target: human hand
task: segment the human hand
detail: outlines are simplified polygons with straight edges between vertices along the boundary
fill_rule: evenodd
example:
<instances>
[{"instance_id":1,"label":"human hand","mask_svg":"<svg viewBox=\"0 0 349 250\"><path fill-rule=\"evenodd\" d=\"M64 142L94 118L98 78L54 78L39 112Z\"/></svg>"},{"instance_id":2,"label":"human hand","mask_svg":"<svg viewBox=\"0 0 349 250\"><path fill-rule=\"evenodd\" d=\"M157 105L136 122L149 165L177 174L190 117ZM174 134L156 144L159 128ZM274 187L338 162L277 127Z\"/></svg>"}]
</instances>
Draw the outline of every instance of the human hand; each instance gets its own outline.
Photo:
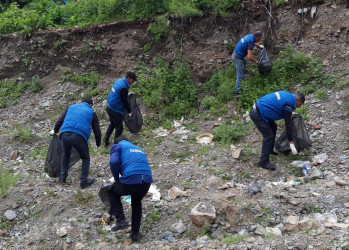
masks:
<instances>
[{"instance_id":1,"label":"human hand","mask_svg":"<svg viewBox=\"0 0 349 250\"><path fill-rule=\"evenodd\" d=\"M259 48L264 49L264 45L259 45Z\"/></svg>"},{"instance_id":2,"label":"human hand","mask_svg":"<svg viewBox=\"0 0 349 250\"><path fill-rule=\"evenodd\" d=\"M296 149L294 144L292 143L290 143L290 147L292 152L292 154L296 155L297 153L297 149Z\"/></svg>"},{"instance_id":3,"label":"human hand","mask_svg":"<svg viewBox=\"0 0 349 250\"><path fill-rule=\"evenodd\" d=\"M57 133L54 132L54 130L51 130L49 133L50 136L52 136Z\"/></svg>"},{"instance_id":4,"label":"human hand","mask_svg":"<svg viewBox=\"0 0 349 250\"><path fill-rule=\"evenodd\" d=\"M292 112L292 117L296 115L298 115L298 113L294 112Z\"/></svg>"}]
</instances>

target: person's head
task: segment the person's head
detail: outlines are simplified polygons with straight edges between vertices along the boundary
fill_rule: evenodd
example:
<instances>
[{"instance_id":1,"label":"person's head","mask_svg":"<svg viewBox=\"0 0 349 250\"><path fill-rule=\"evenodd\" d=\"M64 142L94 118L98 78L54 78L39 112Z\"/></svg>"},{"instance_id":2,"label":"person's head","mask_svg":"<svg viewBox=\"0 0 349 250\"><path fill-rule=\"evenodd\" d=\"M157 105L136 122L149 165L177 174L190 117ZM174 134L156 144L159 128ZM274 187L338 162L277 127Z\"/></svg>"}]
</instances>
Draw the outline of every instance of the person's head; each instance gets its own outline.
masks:
<instances>
[{"instance_id":1,"label":"person's head","mask_svg":"<svg viewBox=\"0 0 349 250\"><path fill-rule=\"evenodd\" d=\"M302 93L298 92L296 94L296 106L297 108L301 106L305 103L305 97Z\"/></svg>"},{"instance_id":2,"label":"person's head","mask_svg":"<svg viewBox=\"0 0 349 250\"><path fill-rule=\"evenodd\" d=\"M130 71L128 73L127 71L125 78L126 76L126 79L130 85L137 81L137 78L135 73Z\"/></svg>"},{"instance_id":3,"label":"person's head","mask_svg":"<svg viewBox=\"0 0 349 250\"><path fill-rule=\"evenodd\" d=\"M115 137L114 144L118 144L120 141L124 140L128 141L128 138L125 136L120 136L116 138Z\"/></svg>"},{"instance_id":4,"label":"person's head","mask_svg":"<svg viewBox=\"0 0 349 250\"><path fill-rule=\"evenodd\" d=\"M83 98L82 101L83 102L88 103L92 108L93 104L93 100L90 98Z\"/></svg>"},{"instance_id":5,"label":"person's head","mask_svg":"<svg viewBox=\"0 0 349 250\"><path fill-rule=\"evenodd\" d=\"M253 34L254 37L257 42L259 42L261 40L262 36L262 32L260 31L255 31Z\"/></svg>"}]
</instances>

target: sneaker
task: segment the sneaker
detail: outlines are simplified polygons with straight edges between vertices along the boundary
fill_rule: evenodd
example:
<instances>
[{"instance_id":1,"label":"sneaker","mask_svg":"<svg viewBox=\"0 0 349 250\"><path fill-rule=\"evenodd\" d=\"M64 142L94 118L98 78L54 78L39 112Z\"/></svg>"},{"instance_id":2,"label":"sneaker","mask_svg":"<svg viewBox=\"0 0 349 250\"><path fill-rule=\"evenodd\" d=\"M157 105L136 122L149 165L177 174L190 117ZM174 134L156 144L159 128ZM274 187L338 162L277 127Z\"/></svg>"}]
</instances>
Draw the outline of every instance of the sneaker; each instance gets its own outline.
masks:
<instances>
[{"instance_id":1,"label":"sneaker","mask_svg":"<svg viewBox=\"0 0 349 250\"><path fill-rule=\"evenodd\" d=\"M277 156L278 154L279 156L279 153L273 150L271 153L271 155Z\"/></svg>"},{"instance_id":2,"label":"sneaker","mask_svg":"<svg viewBox=\"0 0 349 250\"><path fill-rule=\"evenodd\" d=\"M89 187L94 183L95 179L96 178L91 178L93 179L88 179L82 182L80 182L80 185L81 189L84 189Z\"/></svg>"},{"instance_id":3,"label":"sneaker","mask_svg":"<svg viewBox=\"0 0 349 250\"><path fill-rule=\"evenodd\" d=\"M127 222L124 220L120 220L122 221L118 221L115 226L114 225L111 229L112 231L116 231L125 229L129 226Z\"/></svg>"},{"instance_id":4,"label":"sneaker","mask_svg":"<svg viewBox=\"0 0 349 250\"><path fill-rule=\"evenodd\" d=\"M131 240L137 242L141 240L142 238L142 236L138 233L131 233Z\"/></svg>"},{"instance_id":5,"label":"sneaker","mask_svg":"<svg viewBox=\"0 0 349 250\"><path fill-rule=\"evenodd\" d=\"M268 170L273 171L277 168L274 166L269 162L265 163L266 164L259 163L260 167Z\"/></svg>"},{"instance_id":6,"label":"sneaker","mask_svg":"<svg viewBox=\"0 0 349 250\"><path fill-rule=\"evenodd\" d=\"M66 182L66 177L62 177L60 176L58 180L59 183L65 184Z\"/></svg>"}]
</instances>

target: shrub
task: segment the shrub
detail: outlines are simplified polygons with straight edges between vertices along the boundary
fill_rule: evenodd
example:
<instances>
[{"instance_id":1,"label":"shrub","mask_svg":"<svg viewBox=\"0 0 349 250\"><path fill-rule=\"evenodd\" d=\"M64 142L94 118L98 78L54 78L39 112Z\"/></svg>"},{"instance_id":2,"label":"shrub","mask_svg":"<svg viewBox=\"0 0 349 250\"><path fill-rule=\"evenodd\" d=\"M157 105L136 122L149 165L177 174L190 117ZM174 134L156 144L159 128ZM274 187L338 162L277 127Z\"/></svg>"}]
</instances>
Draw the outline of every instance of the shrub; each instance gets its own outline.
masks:
<instances>
[{"instance_id":1,"label":"shrub","mask_svg":"<svg viewBox=\"0 0 349 250\"><path fill-rule=\"evenodd\" d=\"M157 17L155 23L151 23L148 28L148 30L152 35L155 40L158 40L166 36L168 31L169 25L167 18L167 15L162 15Z\"/></svg>"},{"instance_id":2,"label":"shrub","mask_svg":"<svg viewBox=\"0 0 349 250\"><path fill-rule=\"evenodd\" d=\"M89 73L81 73L83 74L72 73L70 69L67 69L61 77L64 83L70 81L78 84L84 86L90 86L92 90L93 89L96 88L98 84L101 77L101 75L94 71L93 71Z\"/></svg>"},{"instance_id":3,"label":"shrub","mask_svg":"<svg viewBox=\"0 0 349 250\"><path fill-rule=\"evenodd\" d=\"M190 0L173 0L170 2L169 9L169 13L174 15L178 17L188 17L197 16L201 15L201 11L198 9L196 7Z\"/></svg>"},{"instance_id":4,"label":"shrub","mask_svg":"<svg viewBox=\"0 0 349 250\"><path fill-rule=\"evenodd\" d=\"M28 85L28 83L22 82L17 81L17 79L13 79L15 80L0 81L0 108L4 108L17 103L19 98L23 92L27 89Z\"/></svg>"},{"instance_id":5,"label":"shrub","mask_svg":"<svg viewBox=\"0 0 349 250\"><path fill-rule=\"evenodd\" d=\"M154 62L154 69L149 68L143 64L139 64L136 68L138 71L140 85L135 85L135 91L144 102L147 107L153 110L159 111L159 112L167 117L179 119L182 116L189 115L197 106L197 94L198 90L196 85L191 82L190 75L190 69L186 61L175 61L172 66L159 57L157 57Z\"/></svg>"},{"instance_id":6,"label":"shrub","mask_svg":"<svg viewBox=\"0 0 349 250\"><path fill-rule=\"evenodd\" d=\"M0 167L0 197L2 197L6 196L8 188L12 187L16 185L18 180L20 176L18 175L14 175L12 171L3 169L3 167Z\"/></svg>"},{"instance_id":7,"label":"shrub","mask_svg":"<svg viewBox=\"0 0 349 250\"><path fill-rule=\"evenodd\" d=\"M30 87L33 92L40 92L43 88L43 86L40 80L40 77L39 76L36 76L32 77L31 83L30 81L29 83Z\"/></svg>"},{"instance_id":8,"label":"shrub","mask_svg":"<svg viewBox=\"0 0 349 250\"><path fill-rule=\"evenodd\" d=\"M216 127L213 131L214 139L218 141L223 144L228 144L232 143L236 141L240 138L245 136L249 134L249 130L251 126L239 121L235 121L233 125L225 124L220 125L222 126Z\"/></svg>"}]
</instances>

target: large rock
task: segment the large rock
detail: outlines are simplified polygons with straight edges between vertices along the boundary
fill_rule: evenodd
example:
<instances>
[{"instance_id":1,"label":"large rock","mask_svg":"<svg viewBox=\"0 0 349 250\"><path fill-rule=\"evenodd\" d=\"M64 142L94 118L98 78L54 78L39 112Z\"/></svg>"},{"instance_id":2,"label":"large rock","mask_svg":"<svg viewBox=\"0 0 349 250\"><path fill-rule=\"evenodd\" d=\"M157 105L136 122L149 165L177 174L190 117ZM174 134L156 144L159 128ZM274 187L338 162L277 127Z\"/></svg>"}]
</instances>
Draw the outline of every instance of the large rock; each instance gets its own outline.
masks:
<instances>
[{"instance_id":1,"label":"large rock","mask_svg":"<svg viewBox=\"0 0 349 250\"><path fill-rule=\"evenodd\" d=\"M214 206L201 202L195 206L191 211L190 215L191 221L192 224L200 228L209 227L210 227L216 217L216 210Z\"/></svg>"},{"instance_id":2,"label":"large rock","mask_svg":"<svg viewBox=\"0 0 349 250\"><path fill-rule=\"evenodd\" d=\"M11 221L12 220L16 218L17 216L15 211L11 210L6 210L4 214L7 220Z\"/></svg>"},{"instance_id":3,"label":"large rock","mask_svg":"<svg viewBox=\"0 0 349 250\"><path fill-rule=\"evenodd\" d=\"M269 236L282 236L282 233L280 229L275 227L275 228L270 227L266 227L266 235Z\"/></svg>"},{"instance_id":4,"label":"large rock","mask_svg":"<svg viewBox=\"0 0 349 250\"><path fill-rule=\"evenodd\" d=\"M186 196L190 196L190 190L183 191L177 187L175 186L171 188L168 192L168 196L173 200L179 197Z\"/></svg>"},{"instance_id":5,"label":"large rock","mask_svg":"<svg viewBox=\"0 0 349 250\"><path fill-rule=\"evenodd\" d=\"M182 222L181 220L179 223L176 223L171 226L171 231L177 233L181 234L185 232L187 229L186 227Z\"/></svg>"},{"instance_id":6,"label":"large rock","mask_svg":"<svg viewBox=\"0 0 349 250\"><path fill-rule=\"evenodd\" d=\"M312 218L308 217L310 218L305 218L299 222L299 228L302 230L310 230L308 229L314 230L318 230L316 229L320 228L320 225L316 219Z\"/></svg>"},{"instance_id":7,"label":"large rock","mask_svg":"<svg viewBox=\"0 0 349 250\"><path fill-rule=\"evenodd\" d=\"M297 216L290 216L285 220L284 225L285 223L285 231L289 231L296 232L299 230L298 227L299 221L299 217Z\"/></svg>"}]
</instances>

